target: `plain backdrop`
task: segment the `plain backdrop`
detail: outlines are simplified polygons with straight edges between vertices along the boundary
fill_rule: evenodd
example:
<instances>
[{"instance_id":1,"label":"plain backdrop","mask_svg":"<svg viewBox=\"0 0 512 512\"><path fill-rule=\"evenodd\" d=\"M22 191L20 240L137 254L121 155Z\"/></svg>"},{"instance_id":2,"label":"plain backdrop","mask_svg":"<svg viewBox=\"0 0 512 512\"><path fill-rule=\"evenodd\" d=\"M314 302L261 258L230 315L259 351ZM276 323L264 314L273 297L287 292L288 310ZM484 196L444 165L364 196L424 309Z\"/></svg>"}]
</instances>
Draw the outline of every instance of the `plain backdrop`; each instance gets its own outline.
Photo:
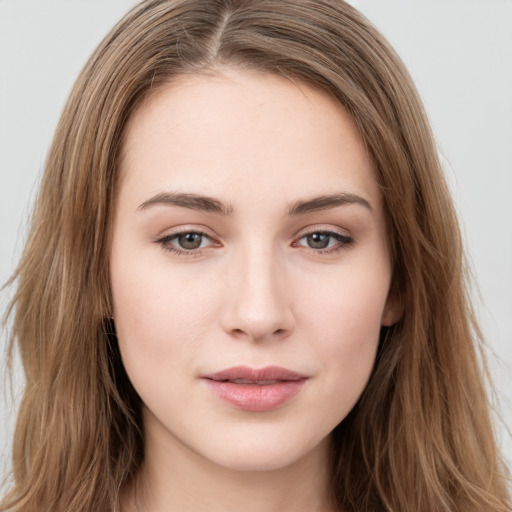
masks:
<instances>
[{"instance_id":1,"label":"plain backdrop","mask_svg":"<svg viewBox=\"0 0 512 512\"><path fill-rule=\"evenodd\" d=\"M499 393L499 411L510 430L512 422L512 0L352 0L354 4L382 31L405 61L424 100L439 143L439 149L460 216L476 280L475 299L480 320L489 345L491 370ZM70 88L88 56L113 24L136 2L131 0L0 0L0 283L4 283L14 268L25 238L27 220L50 140ZM15 374L13 394L9 390L4 376L0 376L0 480L10 456L10 442L22 377L18 367ZM512 457L512 438L502 423L500 430L502 446L509 461ZM11 290L0 293L0 313L4 312ZM5 359L0 355L0 370L4 373ZM5 347L6 335L2 332L1 343Z\"/></svg>"}]
</instances>

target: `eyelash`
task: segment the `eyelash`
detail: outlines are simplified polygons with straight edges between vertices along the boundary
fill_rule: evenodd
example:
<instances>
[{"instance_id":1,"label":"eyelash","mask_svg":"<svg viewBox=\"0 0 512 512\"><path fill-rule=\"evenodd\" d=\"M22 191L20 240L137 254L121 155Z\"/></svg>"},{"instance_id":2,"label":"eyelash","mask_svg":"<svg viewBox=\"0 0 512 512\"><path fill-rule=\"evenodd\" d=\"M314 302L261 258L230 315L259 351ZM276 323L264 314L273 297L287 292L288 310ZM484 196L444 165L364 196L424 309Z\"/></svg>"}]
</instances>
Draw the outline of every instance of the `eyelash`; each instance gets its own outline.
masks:
<instances>
[{"instance_id":1,"label":"eyelash","mask_svg":"<svg viewBox=\"0 0 512 512\"><path fill-rule=\"evenodd\" d=\"M292 247L305 247L311 250L315 254L333 254L345 250L354 243L353 238L334 231L324 230L314 230L303 234L297 240L292 243ZM166 251L179 256L194 257L200 257L203 253L203 249L181 249L171 244L179 237L185 235L197 235L203 238L213 240L210 236L204 232L196 230L186 230L161 237L155 241ZM339 242L334 247L316 249L298 244L300 240L313 235L320 235L327 236L332 239L333 238Z\"/></svg>"},{"instance_id":2,"label":"eyelash","mask_svg":"<svg viewBox=\"0 0 512 512\"><path fill-rule=\"evenodd\" d=\"M293 242L292 246L295 247L299 246L301 247L305 247L311 250L316 254L330 254L337 253L341 251L345 250L355 242L352 237L333 231L317 229L309 232L304 233L297 241ZM326 236L339 242L332 247L328 248L322 248L316 249L309 247L303 246L298 244L299 241L307 237L314 235L321 235Z\"/></svg>"},{"instance_id":3,"label":"eyelash","mask_svg":"<svg viewBox=\"0 0 512 512\"><path fill-rule=\"evenodd\" d=\"M185 235L198 235L203 238L212 239L212 238L204 232L197 230L183 230L185 231L177 232L167 235L155 241L160 244L165 251L181 256L194 257L198 257L202 255L203 251L202 249L181 249L171 244L171 242L175 240L179 237Z\"/></svg>"}]
</instances>

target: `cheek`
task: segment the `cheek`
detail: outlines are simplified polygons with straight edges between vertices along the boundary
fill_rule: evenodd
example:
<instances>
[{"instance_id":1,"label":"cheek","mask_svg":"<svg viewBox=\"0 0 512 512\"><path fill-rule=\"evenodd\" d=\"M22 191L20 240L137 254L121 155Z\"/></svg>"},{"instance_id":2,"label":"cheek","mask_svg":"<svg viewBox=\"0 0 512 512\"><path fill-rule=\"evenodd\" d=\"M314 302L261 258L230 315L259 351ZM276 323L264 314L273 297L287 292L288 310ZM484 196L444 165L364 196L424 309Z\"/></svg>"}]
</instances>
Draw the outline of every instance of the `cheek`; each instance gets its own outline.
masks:
<instances>
[{"instance_id":1,"label":"cheek","mask_svg":"<svg viewBox=\"0 0 512 512\"><path fill-rule=\"evenodd\" d=\"M355 349L368 343L373 344L380 331L382 317L386 304L390 281L390 273L386 261L370 264L362 263L358 266L348 266L342 269L328 280L321 280L319 286L307 286L305 282L303 287L307 292L301 301L301 314L308 318L313 331L317 333L319 339L324 341L333 350L341 349L346 345Z\"/></svg>"},{"instance_id":2,"label":"cheek","mask_svg":"<svg viewBox=\"0 0 512 512\"><path fill-rule=\"evenodd\" d=\"M373 302L367 297L358 297L353 294L348 294L331 304L331 308L324 317L324 325L315 325L315 329L319 340L317 351L319 357L324 363L328 371L327 374L334 386L340 379L344 384L349 383L357 388L364 386L369 376L374 363L381 326L380 322L381 312L380 301Z\"/></svg>"},{"instance_id":3,"label":"cheek","mask_svg":"<svg viewBox=\"0 0 512 512\"><path fill-rule=\"evenodd\" d=\"M336 281L337 285L329 287L320 287L309 293L309 299L303 313L309 318L309 327L308 338L315 341L311 344L315 359L321 362L321 372L325 378L325 393L327 400L321 413L331 415L333 424L339 422L348 414L359 398L367 383L374 365L380 335L382 314L386 303L390 277L385 265L375 267L366 267L366 271L342 273Z\"/></svg>"},{"instance_id":4,"label":"cheek","mask_svg":"<svg viewBox=\"0 0 512 512\"><path fill-rule=\"evenodd\" d=\"M174 274L157 262L144 262L133 252L129 258L116 258L114 247L111 269L111 278L114 307L114 318L120 350L126 370L136 388L142 390L152 386L157 378L179 374L185 368L189 368L200 348L200 342L211 324L210 320L214 315L214 303L205 295L207 291L206 284L187 278L182 271L178 276Z\"/></svg>"}]
</instances>

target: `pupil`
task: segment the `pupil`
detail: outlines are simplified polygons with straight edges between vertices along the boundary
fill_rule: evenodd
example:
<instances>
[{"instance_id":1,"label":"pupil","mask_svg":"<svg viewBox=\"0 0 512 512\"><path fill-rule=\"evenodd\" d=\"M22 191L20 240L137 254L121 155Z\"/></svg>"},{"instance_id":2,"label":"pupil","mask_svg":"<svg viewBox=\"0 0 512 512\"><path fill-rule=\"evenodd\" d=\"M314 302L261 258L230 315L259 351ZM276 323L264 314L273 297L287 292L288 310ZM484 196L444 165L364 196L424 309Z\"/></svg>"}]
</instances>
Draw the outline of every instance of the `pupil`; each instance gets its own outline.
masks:
<instances>
[{"instance_id":1,"label":"pupil","mask_svg":"<svg viewBox=\"0 0 512 512\"><path fill-rule=\"evenodd\" d=\"M320 249L328 247L330 236L325 234L319 233L315 233L307 236L308 245L312 248L316 248Z\"/></svg>"},{"instance_id":2,"label":"pupil","mask_svg":"<svg viewBox=\"0 0 512 512\"><path fill-rule=\"evenodd\" d=\"M178 241L180 246L185 249L196 249L200 247L202 240L202 235L195 233L188 233L179 236Z\"/></svg>"}]
</instances>

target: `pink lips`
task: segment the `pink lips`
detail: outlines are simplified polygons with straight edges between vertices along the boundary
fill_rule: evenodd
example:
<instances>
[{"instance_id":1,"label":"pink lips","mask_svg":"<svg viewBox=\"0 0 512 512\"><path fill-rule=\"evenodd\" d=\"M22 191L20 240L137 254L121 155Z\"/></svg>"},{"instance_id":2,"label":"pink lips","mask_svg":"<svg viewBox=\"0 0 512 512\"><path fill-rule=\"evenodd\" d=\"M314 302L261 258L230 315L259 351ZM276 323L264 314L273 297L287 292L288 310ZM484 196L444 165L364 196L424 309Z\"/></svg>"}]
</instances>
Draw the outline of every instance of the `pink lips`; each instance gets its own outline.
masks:
<instances>
[{"instance_id":1,"label":"pink lips","mask_svg":"<svg viewBox=\"0 0 512 512\"><path fill-rule=\"evenodd\" d=\"M257 369L241 366L227 369L216 373L203 376L203 379L211 391L220 398L230 403L236 407L247 411L260 412L272 410L284 404L299 392L307 379L305 376L281 367L273 366Z\"/></svg>"}]
</instances>

